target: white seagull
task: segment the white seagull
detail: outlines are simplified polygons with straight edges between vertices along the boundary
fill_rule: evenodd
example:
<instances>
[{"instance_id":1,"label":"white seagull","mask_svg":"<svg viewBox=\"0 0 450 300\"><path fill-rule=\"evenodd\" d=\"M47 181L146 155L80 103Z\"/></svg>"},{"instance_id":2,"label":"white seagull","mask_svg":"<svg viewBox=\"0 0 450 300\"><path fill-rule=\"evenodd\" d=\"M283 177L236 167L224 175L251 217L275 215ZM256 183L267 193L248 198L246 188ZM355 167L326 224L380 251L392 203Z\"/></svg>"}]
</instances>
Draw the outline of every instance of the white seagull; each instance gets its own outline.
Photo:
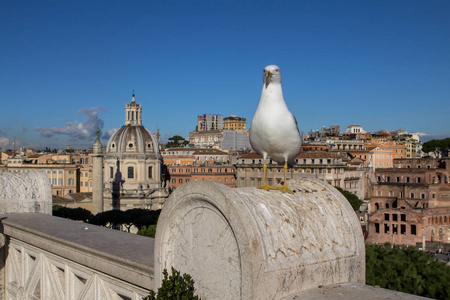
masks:
<instances>
[{"instance_id":1,"label":"white seagull","mask_svg":"<svg viewBox=\"0 0 450 300\"><path fill-rule=\"evenodd\" d=\"M293 165L296 156L300 153L301 147L301 138L295 117L289 110L284 100L281 85L281 73L279 67L275 65L269 65L264 68L263 85L260 101L252 121L250 131L250 142L254 150L259 154L263 156L263 165L264 183L258 188L267 190L276 189L273 187L268 185L266 181L267 166L266 161L268 157L280 164L284 164L284 184L276 188L283 192L294 193L286 186L286 180L287 168Z\"/></svg>"}]
</instances>

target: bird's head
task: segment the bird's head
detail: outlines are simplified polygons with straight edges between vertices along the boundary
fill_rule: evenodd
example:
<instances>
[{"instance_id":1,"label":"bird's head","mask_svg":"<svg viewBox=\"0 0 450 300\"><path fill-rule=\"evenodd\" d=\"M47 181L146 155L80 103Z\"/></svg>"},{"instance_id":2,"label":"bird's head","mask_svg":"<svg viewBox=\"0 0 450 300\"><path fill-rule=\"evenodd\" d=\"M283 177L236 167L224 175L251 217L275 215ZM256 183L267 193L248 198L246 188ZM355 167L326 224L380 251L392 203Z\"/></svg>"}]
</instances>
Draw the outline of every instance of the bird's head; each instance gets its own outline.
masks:
<instances>
[{"instance_id":1,"label":"bird's head","mask_svg":"<svg viewBox=\"0 0 450 300\"><path fill-rule=\"evenodd\" d=\"M264 68L263 82L266 88L267 88L269 84L274 83L281 83L281 74L280 69L278 66L274 65L269 65Z\"/></svg>"}]
</instances>

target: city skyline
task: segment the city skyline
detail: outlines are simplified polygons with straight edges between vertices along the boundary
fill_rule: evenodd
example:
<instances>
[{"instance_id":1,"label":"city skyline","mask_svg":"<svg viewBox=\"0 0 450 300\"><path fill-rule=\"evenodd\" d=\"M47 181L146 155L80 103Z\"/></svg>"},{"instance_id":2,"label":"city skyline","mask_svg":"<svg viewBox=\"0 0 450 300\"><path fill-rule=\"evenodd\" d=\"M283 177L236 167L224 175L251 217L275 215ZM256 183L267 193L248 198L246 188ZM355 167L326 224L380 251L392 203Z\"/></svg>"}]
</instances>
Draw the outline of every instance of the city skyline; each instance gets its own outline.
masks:
<instances>
[{"instance_id":1,"label":"city skyline","mask_svg":"<svg viewBox=\"0 0 450 300\"><path fill-rule=\"evenodd\" d=\"M188 139L189 132L195 130L198 115L205 113L246 117L248 128L259 101L262 85L262 69L269 64L277 64L282 71L284 96L287 104L296 117L301 131L320 130L321 126L339 125L342 133L348 125L358 124L368 131L404 129L409 132L420 132L422 140L449 137L448 114L450 107L450 57L447 52L450 47L450 3L445 1L382 1L372 2L346 1L337 3L333 1L272 3L268 1L170 2L135 1L114 3L105 1L51 2L17 2L0 3L0 23L2 40L7 42L0 48L0 97L2 105L0 116L0 146L6 151L16 139L15 148L64 148L69 144L76 148L91 147L95 139L95 132L98 126L106 137L125 123L124 108L131 100L133 89L143 110L143 125L153 132L159 127L162 139L178 134Z\"/></svg>"}]
</instances>

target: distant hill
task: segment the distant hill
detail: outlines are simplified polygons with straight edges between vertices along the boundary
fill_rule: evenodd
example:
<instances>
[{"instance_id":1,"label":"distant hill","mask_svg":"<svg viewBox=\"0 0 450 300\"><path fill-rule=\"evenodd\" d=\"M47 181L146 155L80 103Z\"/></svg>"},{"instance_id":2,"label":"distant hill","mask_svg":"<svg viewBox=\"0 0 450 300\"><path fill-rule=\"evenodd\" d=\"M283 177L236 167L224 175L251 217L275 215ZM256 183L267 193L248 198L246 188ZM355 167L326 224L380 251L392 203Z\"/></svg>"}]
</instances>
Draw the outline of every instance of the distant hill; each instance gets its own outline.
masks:
<instances>
[{"instance_id":1,"label":"distant hill","mask_svg":"<svg viewBox=\"0 0 450 300\"><path fill-rule=\"evenodd\" d=\"M444 139L438 140L434 140L434 139L424 143L422 151L426 153L434 151L438 148L438 149L443 150L450 148L450 138L446 138Z\"/></svg>"}]
</instances>

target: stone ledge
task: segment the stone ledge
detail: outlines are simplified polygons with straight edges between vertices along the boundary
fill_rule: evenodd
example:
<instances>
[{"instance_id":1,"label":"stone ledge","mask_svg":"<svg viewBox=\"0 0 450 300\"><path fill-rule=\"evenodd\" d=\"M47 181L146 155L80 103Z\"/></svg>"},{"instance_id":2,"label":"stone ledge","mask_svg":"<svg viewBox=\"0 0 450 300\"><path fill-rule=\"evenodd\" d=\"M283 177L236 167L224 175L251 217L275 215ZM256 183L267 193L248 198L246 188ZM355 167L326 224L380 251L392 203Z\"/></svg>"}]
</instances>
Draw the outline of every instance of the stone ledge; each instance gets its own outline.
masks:
<instances>
[{"instance_id":1,"label":"stone ledge","mask_svg":"<svg viewBox=\"0 0 450 300\"><path fill-rule=\"evenodd\" d=\"M23 213L19 214L0 215L1 223L0 232L11 238L16 239L83 265L90 268L146 289L153 289L154 285L154 239L109 229L97 226L42 214Z\"/></svg>"},{"instance_id":2,"label":"stone ledge","mask_svg":"<svg viewBox=\"0 0 450 300\"><path fill-rule=\"evenodd\" d=\"M427 298L380 288L376 288L371 286L359 284L340 284L338 285L333 285L307 290L300 293L283 298L280 300L327 300L331 299L336 300L357 300L361 299L382 300L388 299L395 300L412 300L431 299Z\"/></svg>"}]
</instances>

